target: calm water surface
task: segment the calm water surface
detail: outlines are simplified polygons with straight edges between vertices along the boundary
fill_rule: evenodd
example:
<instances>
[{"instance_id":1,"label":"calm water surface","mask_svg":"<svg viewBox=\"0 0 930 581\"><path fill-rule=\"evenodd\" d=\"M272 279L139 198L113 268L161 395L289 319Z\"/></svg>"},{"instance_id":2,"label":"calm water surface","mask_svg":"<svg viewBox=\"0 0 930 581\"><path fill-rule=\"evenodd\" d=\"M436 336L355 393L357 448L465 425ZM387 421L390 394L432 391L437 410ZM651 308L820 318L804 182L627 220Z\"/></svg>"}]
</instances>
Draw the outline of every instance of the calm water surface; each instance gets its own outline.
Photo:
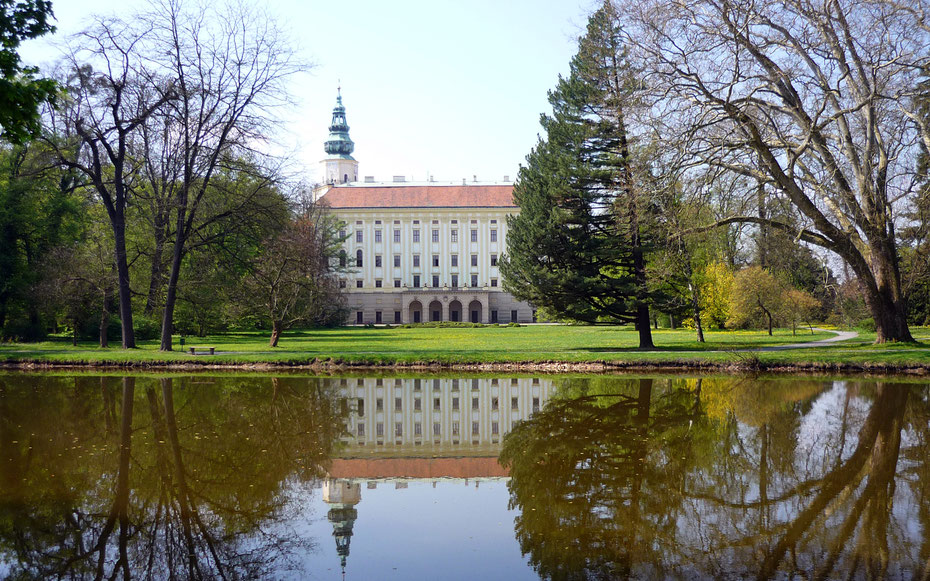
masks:
<instances>
[{"instance_id":1,"label":"calm water surface","mask_svg":"<svg viewBox=\"0 0 930 581\"><path fill-rule=\"evenodd\" d=\"M380 378L271 376L60 376L0 373L0 579L170 578L281 579L731 579L925 579L930 573L930 393L927 384L799 379L691 378L385 376Z\"/></svg>"}]
</instances>

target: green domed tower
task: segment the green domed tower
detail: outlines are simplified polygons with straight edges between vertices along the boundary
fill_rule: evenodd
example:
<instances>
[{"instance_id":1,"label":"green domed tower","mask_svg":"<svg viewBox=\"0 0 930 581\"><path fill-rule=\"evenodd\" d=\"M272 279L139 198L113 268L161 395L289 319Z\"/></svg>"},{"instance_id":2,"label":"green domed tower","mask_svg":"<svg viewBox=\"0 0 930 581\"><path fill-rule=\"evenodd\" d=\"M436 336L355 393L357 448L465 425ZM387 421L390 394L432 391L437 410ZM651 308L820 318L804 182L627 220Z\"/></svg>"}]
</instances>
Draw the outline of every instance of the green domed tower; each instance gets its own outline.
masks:
<instances>
[{"instance_id":1,"label":"green domed tower","mask_svg":"<svg viewBox=\"0 0 930 581\"><path fill-rule=\"evenodd\" d=\"M346 118L345 108L342 102L341 86L337 90L337 101L332 114L332 122L329 128L329 139L325 142L324 147L328 157L322 161L324 168L324 183L329 184L340 184L358 181L358 163L351 155L354 150L354 143L349 136L349 128Z\"/></svg>"}]
</instances>

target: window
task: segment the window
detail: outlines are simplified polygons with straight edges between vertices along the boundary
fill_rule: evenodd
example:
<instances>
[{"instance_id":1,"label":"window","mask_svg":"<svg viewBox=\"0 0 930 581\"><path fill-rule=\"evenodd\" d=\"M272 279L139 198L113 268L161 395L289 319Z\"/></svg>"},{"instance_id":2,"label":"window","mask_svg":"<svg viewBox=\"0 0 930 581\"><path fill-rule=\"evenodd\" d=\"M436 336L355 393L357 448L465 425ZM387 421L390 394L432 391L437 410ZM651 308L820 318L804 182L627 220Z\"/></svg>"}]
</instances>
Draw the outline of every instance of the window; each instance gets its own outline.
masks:
<instances>
[{"instance_id":1,"label":"window","mask_svg":"<svg viewBox=\"0 0 930 581\"><path fill-rule=\"evenodd\" d=\"M382 256L380 255L376 255L375 260L375 267L382 267Z\"/></svg>"},{"instance_id":2,"label":"window","mask_svg":"<svg viewBox=\"0 0 930 581\"><path fill-rule=\"evenodd\" d=\"M402 398L398 397L396 398L395 399L395 411L402 411Z\"/></svg>"},{"instance_id":3,"label":"window","mask_svg":"<svg viewBox=\"0 0 930 581\"><path fill-rule=\"evenodd\" d=\"M418 229L414 229L413 232L413 242L415 243L419 243L420 241L420 230Z\"/></svg>"},{"instance_id":4,"label":"window","mask_svg":"<svg viewBox=\"0 0 930 581\"><path fill-rule=\"evenodd\" d=\"M490 230L490 242L497 242L497 232L499 232L495 229L491 229L493 230Z\"/></svg>"},{"instance_id":5,"label":"window","mask_svg":"<svg viewBox=\"0 0 930 581\"><path fill-rule=\"evenodd\" d=\"M401 322L401 312L399 311L394 311L394 323L396 324L400 324ZM395 286L399 286L399 281L395 281Z\"/></svg>"},{"instance_id":6,"label":"window","mask_svg":"<svg viewBox=\"0 0 930 581\"><path fill-rule=\"evenodd\" d=\"M473 267L477 267L478 265L478 255L476 254L472 254L471 257L471 266Z\"/></svg>"},{"instance_id":7,"label":"window","mask_svg":"<svg viewBox=\"0 0 930 581\"><path fill-rule=\"evenodd\" d=\"M473 228L470 232L470 238L471 242L477 242L478 240L478 230Z\"/></svg>"},{"instance_id":8,"label":"window","mask_svg":"<svg viewBox=\"0 0 930 581\"><path fill-rule=\"evenodd\" d=\"M491 310L490 315L490 322L493 323L498 323L498 311L496 310Z\"/></svg>"},{"instance_id":9,"label":"window","mask_svg":"<svg viewBox=\"0 0 930 581\"><path fill-rule=\"evenodd\" d=\"M417 411L421 411L422 401L419 397L414 399L414 410Z\"/></svg>"},{"instance_id":10,"label":"window","mask_svg":"<svg viewBox=\"0 0 930 581\"><path fill-rule=\"evenodd\" d=\"M472 422L472 435L478 435L479 433L479 423L477 422Z\"/></svg>"},{"instance_id":11,"label":"window","mask_svg":"<svg viewBox=\"0 0 930 581\"><path fill-rule=\"evenodd\" d=\"M362 398L357 398L357 414L362 418L365 414L365 400Z\"/></svg>"},{"instance_id":12,"label":"window","mask_svg":"<svg viewBox=\"0 0 930 581\"><path fill-rule=\"evenodd\" d=\"M395 279L394 282L394 288L400 288L401 286L401 280L399 279Z\"/></svg>"},{"instance_id":13,"label":"window","mask_svg":"<svg viewBox=\"0 0 930 581\"><path fill-rule=\"evenodd\" d=\"M518 311L516 310L511 310L511 322L516 322L518 318Z\"/></svg>"},{"instance_id":14,"label":"window","mask_svg":"<svg viewBox=\"0 0 930 581\"><path fill-rule=\"evenodd\" d=\"M540 402L540 398L538 397L533 397L532 401L532 405L533 411L534 413L539 411Z\"/></svg>"},{"instance_id":15,"label":"window","mask_svg":"<svg viewBox=\"0 0 930 581\"><path fill-rule=\"evenodd\" d=\"M339 288L343 289L346 288L346 281L344 280L340 280L339 283Z\"/></svg>"},{"instance_id":16,"label":"window","mask_svg":"<svg viewBox=\"0 0 930 581\"><path fill-rule=\"evenodd\" d=\"M363 265L363 253L361 249L358 249L356 255L356 267L361 268Z\"/></svg>"},{"instance_id":17,"label":"window","mask_svg":"<svg viewBox=\"0 0 930 581\"><path fill-rule=\"evenodd\" d=\"M432 266L435 267L439 267L439 255L432 255Z\"/></svg>"},{"instance_id":18,"label":"window","mask_svg":"<svg viewBox=\"0 0 930 581\"><path fill-rule=\"evenodd\" d=\"M459 398L455 396L452 400L452 409L455 411L459 410Z\"/></svg>"},{"instance_id":19,"label":"window","mask_svg":"<svg viewBox=\"0 0 930 581\"><path fill-rule=\"evenodd\" d=\"M398 244L401 240L401 233L400 229L394 229L393 234L393 241Z\"/></svg>"},{"instance_id":20,"label":"window","mask_svg":"<svg viewBox=\"0 0 930 581\"><path fill-rule=\"evenodd\" d=\"M376 401L376 411L383 411L383 398L377 398Z\"/></svg>"},{"instance_id":21,"label":"window","mask_svg":"<svg viewBox=\"0 0 930 581\"><path fill-rule=\"evenodd\" d=\"M420 255L413 255L413 267L416 268L420 267Z\"/></svg>"},{"instance_id":22,"label":"window","mask_svg":"<svg viewBox=\"0 0 930 581\"><path fill-rule=\"evenodd\" d=\"M382 288L382 281L381 279L377 279L375 282L375 287L378 288Z\"/></svg>"},{"instance_id":23,"label":"window","mask_svg":"<svg viewBox=\"0 0 930 581\"><path fill-rule=\"evenodd\" d=\"M381 324L382 322L382 311L376 311L375 316L375 323L377 324ZM380 283L380 280L376 282Z\"/></svg>"},{"instance_id":24,"label":"window","mask_svg":"<svg viewBox=\"0 0 930 581\"><path fill-rule=\"evenodd\" d=\"M401 265L401 256L399 255L394 255L393 258L393 266L396 267L400 267Z\"/></svg>"},{"instance_id":25,"label":"window","mask_svg":"<svg viewBox=\"0 0 930 581\"><path fill-rule=\"evenodd\" d=\"M382 241L382 231L380 230L375 230L375 243L381 243Z\"/></svg>"},{"instance_id":26,"label":"window","mask_svg":"<svg viewBox=\"0 0 930 581\"><path fill-rule=\"evenodd\" d=\"M433 275L432 278L432 286L434 287L438 287L439 285L439 276L437 275Z\"/></svg>"},{"instance_id":27,"label":"window","mask_svg":"<svg viewBox=\"0 0 930 581\"><path fill-rule=\"evenodd\" d=\"M363 288L363 280L359 279L360 280L356 280L356 288Z\"/></svg>"},{"instance_id":28,"label":"window","mask_svg":"<svg viewBox=\"0 0 930 581\"><path fill-rule=\"evenodd\" d=\"M452 382L452 390L454 391L458 391L459 389L459 380L457 379L453 379Z\"/></svg>"},{"instance_id":29,"label":"window","mask_svg":"<svg viewBox=\"0 0 930 581\"><path fill-rule=\"evenodd\" d=\"M383 423L378 422L376 428L376 432L378 437L383 437L384 433L384 428Z\"/></svg>"},{"instance_id":30,"label":"window","mask_svg":"<svg viewBox=\"0 0 930 581\"><path fill-rule=\"evenodd\" d=\"M356 314L356 323L358 324L362 324L363 322L363 312L361 311L357 311Z\"/></svg>"},{"instance_id":31,"label":"window","mask_svg":"<svg viewBox=\"0 0 930 581\"><path fill-rule=\"evenodd\" d=\"M419 288L420 286L420 276L418 275L414 275L413 278L413 287L415 288Z\"/></svg>"},{"instance_id":32,"label":"window","mask_svg":"<svg viewBox=\"0 0 930 581\"><path fill-rule=\"evenodd\" d=\"M421 379L415 379L414 382L414 390L420 390L421 388Z\"/></svg>"},{"instance_id":33,"label":"window","mask_svg":"<svg viewBox=\"0 0 930 581\"><path fill-rule=\"evenodd\" d=\"M439 391L440 389L440 380L438 379L434 379L433 382L433 390L435 391Z\"/></svg>"},{"instance_id":34,"label":"window","mask_svg":"<svg viewBox=\"0 0 930 581\"><path fill-rule=\"evenodd\" d=\"M452 276L451 274L451 286L454 288L458 287L458 276L457 274L453 274Z\"/></svg>"},{"instance_id":35,"label":"window","mask_svg":"<svg viewBox=\"0 0 930 581\"><path fill-rule=\"evenodd\" d=\"M347 259L346 252L342 249L339 254L339 266L341 267L345 267L347 263Z\"/></svg>"},{"instance_id":36,"label":"window","mask_svg":"<svg viewBox=\"0 0 930 581\"><path fill-rule=\"evenodd\" d=\"M473 287L477 287L478 285L478 275L474 274L472 275L471 276L471 286Z\"/></svg>"},{"instance_id":37,"label":"window","mask_svg":"<svg viewBox=\"0 0 930 581\"><path fill-rule=\"evenodd\" d=\"M517 386L518 384L518 379L516 378L512 378L511 381L511 386Z\"/></svg>"},{"instance_id":38,"label":"window","mask_svg":"<svg viewBox=\"0 0 930 581\"><path fill-rule=\"evenodd\" d=\"M496 254L492 254L490 258L490 264L493 268L497 266L497 261L498 257Z\"/></svg>"},{"instance_id":39,"label":"window","mask_svg":"<svg viewBox=\"0 0 930 581\"><path fill-rule=\"evenodd\" d=\"M395 425L395 436L397 437L401 437L403 432L402 426L402 422L396 422Z\"/></svg>"},{"instance_id":40,"label":"window","mask_svg":"<svg viewBox=\"0 0 930 581\"><path fill-rule=\"evenodd\" d=\"M439 242L439 230L437 229L433 229L431 234L431 238L432 242Z\"/></svg>"},{"instance_id":41,"label":"window","mask_svg":"<svg viewBox=\"0 0 930 581\"><path fill-rule=\"evenodd\" d=\"M441 402L440 398L434 398L433 403L433 409L436 410L440 410L440 402Z\"/></svg>"},{"instance_id":42,"label":"window","mask_svg":"<svg viewBox=\"0 0 930 581\"><path fill-rule=\"evenodd\" d=\"M356 242L358 243L362 243L363 241L363 231L359 230L357 231L356 232Z\"/></svg>"},{"instance_id":43,"label":"window","mask_svg":"<svg viewBox=\"0 0 930 581\"><path fill-rule=\"evenodd\" d=\"M479 408L479 398L475 397L473 398L472 399L472 410L478 410Z\"/></svg>"},{"instance_id":44,"label":"window","mask_svg":"<svg viewBox=\"0 0 930 581\"><path fill-rule=\"evenodd\" d=\"M519 409L518 402L518 397L511 397L511 409L515 411Z\"/></svg>"},{"instance_id":45,"label":"window","mask_svg":"<svg viewBox=\"0 0 930 581\"><path fill-rule=\"evenodd\" d=\"M346 231L345 229L340 229L339 232L339 238L340 240L344 240L347 238Z\"/></svg>"},{"instance_id":46,"label":"window","mask_svg":"<svg viewBox=\"0 0 930 581\"><path fill-rule=\"evenodd\" d=\"M357 435L361 437L365 436L365 424L363 423L358 423L357 428Z\"/></svg>"},{"instance_id":47,"label":"window","mask_svg":"<svg viewBox=\"0 0 930 581\"><path fill-rule=\"evenodd\" d=\"M474 390L478 390L479 388L479 380L476 378L471 380L471 389Z\"/></svg>"},{"instance_id":48,"label":"window","mask_svg":"<svg viewBox=\"0 0 930 581\"><path fill-rule=\"evenodd\" d=\"M492 278L490 281L490 286L493 287L497 287L498 285L498 279L496 278Z\"/></svg>"},{"instance_id":49,"label":"window","mask_svg":"<svg viewBox=\"0 0 930 581\"><path fill-rule=\"evenodd\" d=\"M454 267L458 267L458 255L456 254L452 254L451 257L451 266Z\"/></svg>"},{"instance_id":50,"label":"window","mask_svg":"<svg viewBox=\"0 0 930 581\"><path fill-rule=\"evenodd\" d=\"M433 422L433 435L438 437L441 433L441 424L437 422Z\"/></svg>"},{"instance_id":51,"label":"window","mask_svg":"<svg viewBox=\"0 0 930 581\"><path fill-rule=\"evenodd\" d=\"M453 422L452 427L452 432L453 436L458 436L459 434L459 422Z\"/></svg>"},{"instance_id":52,"label":"window","mask_svg":"<svg viewBox=\"0 0 930 581\"><path fill-rule=\"evenodd\" d=\"M497 397L493 397L492 400L492 410L498 410L499 408L499 400Z\"/></svg>"},{"instance_id":53,"label":"window","mask_svg":"<svg viewBox=\"0 0 930 581\"><path fill-rule=\"evenodd\" d=\"M453 229L450 233L451 242L453 243L457 243L458 241L458 231L457 229Z\"/></svg>"},{"instance_id":54,"label":"window","mask_svg":"<svg viewBox=\"0 0 930 581\"><path fill-rule=\"evenodd\" d=\"M498 435L499 433L499 423L497 422L492 422L492 435Z\"/></svg>"},{"instance_id":55,"label":"window","mask_svg":"<svg viewBox=\"0 0 930 581\"><path fill-rule=\"evenodd\" d=\"M415 436L421 436L422 434L422 430L421 423L418 422L414 424L414 430Z\"/></svg>"}]
</instances>

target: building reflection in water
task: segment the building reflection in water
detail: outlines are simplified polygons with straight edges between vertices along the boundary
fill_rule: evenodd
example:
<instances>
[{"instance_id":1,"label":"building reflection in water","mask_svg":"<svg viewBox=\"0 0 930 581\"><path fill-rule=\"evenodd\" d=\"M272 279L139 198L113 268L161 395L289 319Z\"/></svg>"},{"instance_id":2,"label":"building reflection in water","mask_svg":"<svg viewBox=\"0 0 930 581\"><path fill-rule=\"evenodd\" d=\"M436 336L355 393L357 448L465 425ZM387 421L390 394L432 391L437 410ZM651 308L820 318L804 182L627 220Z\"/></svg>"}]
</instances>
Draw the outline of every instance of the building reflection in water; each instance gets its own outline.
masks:
<instances>
[{"instance_id":1,"label":"building reflection in water","mask_svg":"<svg viewBox=\"0 0 930 581\"><path fill-rule=\"evenodd\" d=\"M392 484L401 491L411 482L432 482L453 479L478 487L482 481L499 481L509 478L509 471L498 462L502 441L516 423L527 419L543 407L554 389L552 379L535 377L485 378L424 377L414 378L336 378L328 380L340 398L346 425L341 448L336 452L323 487L324 500L330 508L328 514L344 573L354 525L359 516L357 506L361 500L361 484L372 490L380 484Z\"/></svg>"}]
</instances>

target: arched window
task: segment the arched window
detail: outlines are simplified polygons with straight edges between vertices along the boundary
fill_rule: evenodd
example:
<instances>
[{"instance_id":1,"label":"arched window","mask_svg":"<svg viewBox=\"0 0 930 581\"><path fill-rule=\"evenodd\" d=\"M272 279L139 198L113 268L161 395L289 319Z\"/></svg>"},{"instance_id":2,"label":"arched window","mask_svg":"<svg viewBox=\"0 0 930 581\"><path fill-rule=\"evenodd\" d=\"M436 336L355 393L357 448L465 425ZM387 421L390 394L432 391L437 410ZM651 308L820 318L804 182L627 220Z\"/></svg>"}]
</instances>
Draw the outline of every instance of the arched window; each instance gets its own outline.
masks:
<instances>
[{"instance_id":1,"label":"arched window","mask_svg":"<svg viewBox=\"0 0 930 581\"><path fill-rule=\"evenodd\" d=\"M362 268L363 264L363 254L361 249L359 249L356 254L356 267Z\"/></svg>"},{"instance_id":2,"label":"arched window","mask_svg":"<svg viewBox=\"0 0 930 581\"><path fill-rule=\"evenodd\" d=\"M339 266L341 267L345 267L347 262L347 258L346 254L344 250L341 250L339 254Z\"/></svg>"},{"instance_id":3,"label":"arched window","mask_svg":"<svg viewBox=\"0 0 930 581\"><path fill-rule=\"evenodd\" d=\"M344 178L343 183L347 183L348 181L348 175L346 174L344 174Z\"/></svg>"}]
</instances>

